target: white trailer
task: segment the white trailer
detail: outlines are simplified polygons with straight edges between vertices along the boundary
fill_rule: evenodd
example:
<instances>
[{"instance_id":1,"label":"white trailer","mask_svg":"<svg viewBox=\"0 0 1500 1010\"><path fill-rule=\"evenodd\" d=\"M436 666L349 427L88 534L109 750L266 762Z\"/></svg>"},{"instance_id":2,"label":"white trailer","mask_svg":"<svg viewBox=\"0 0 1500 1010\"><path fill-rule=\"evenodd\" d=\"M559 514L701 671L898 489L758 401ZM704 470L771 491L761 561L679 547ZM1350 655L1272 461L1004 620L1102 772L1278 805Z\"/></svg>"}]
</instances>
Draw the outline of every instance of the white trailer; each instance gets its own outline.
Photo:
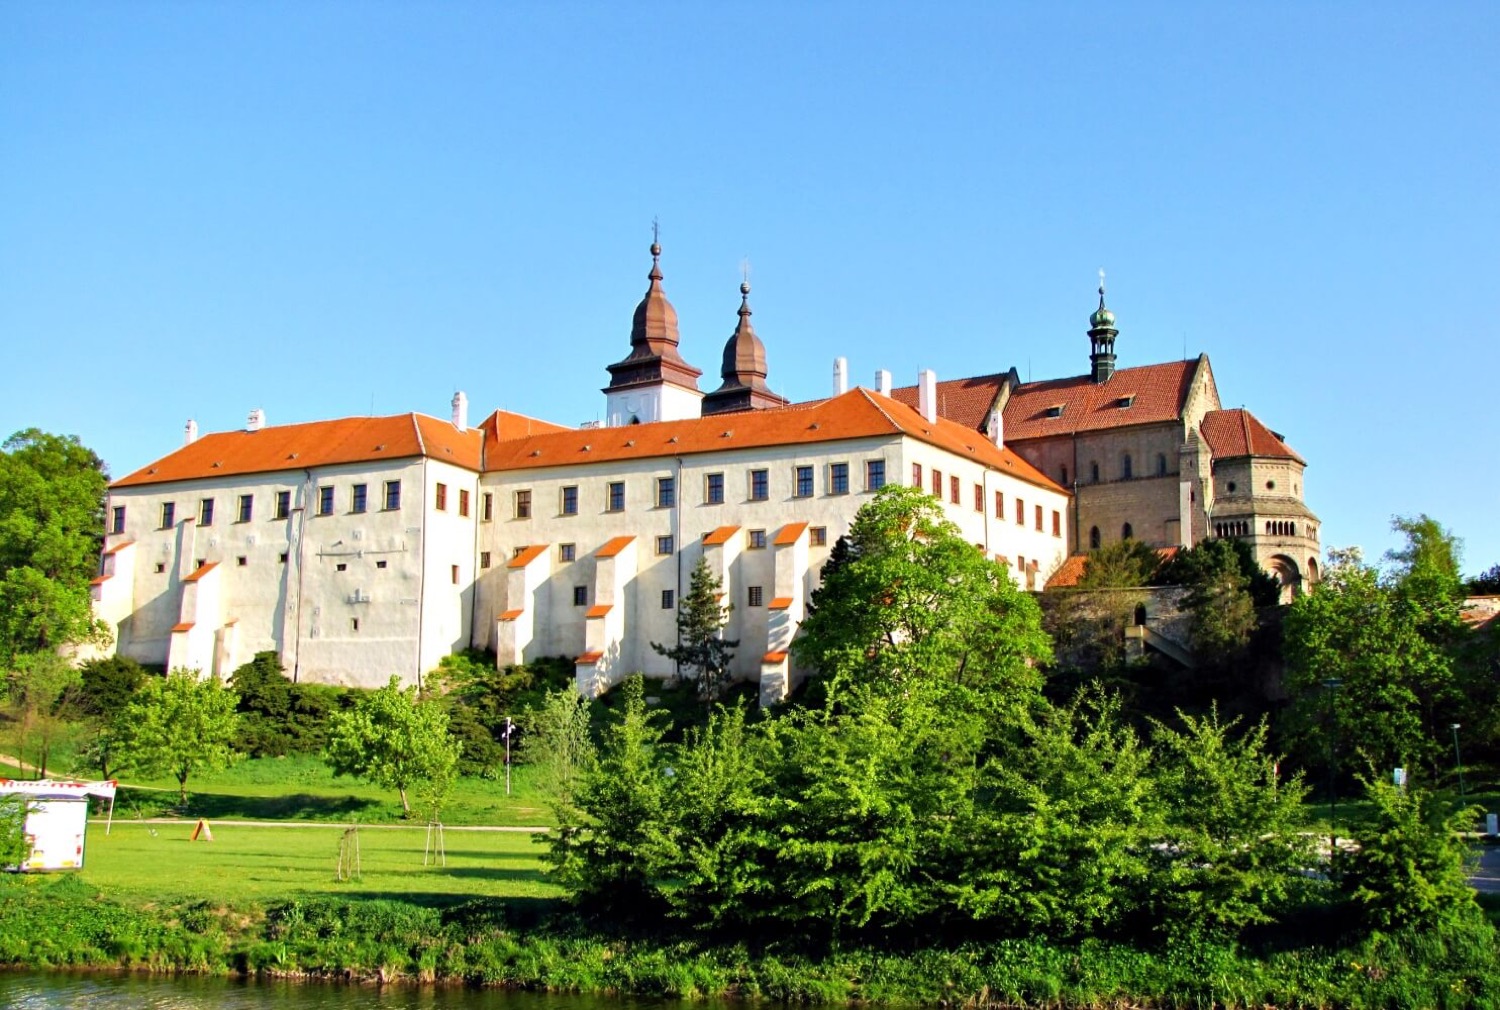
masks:
<instances>
[{"instance_id":1,"label":"white trailer","mask_svg":"<svg viewBox=\"0 0 1500 1010\"><path fill-rule=\"evenodd\" d=\"M0 797L16 796L28 803L24 829L32 850L23 865L5 868L25 872L83 868L89 796L107 797L110 801L111 817L116 785L114 781L92 782L23 781L0 779Z\"/></svg>"}]
</instances>

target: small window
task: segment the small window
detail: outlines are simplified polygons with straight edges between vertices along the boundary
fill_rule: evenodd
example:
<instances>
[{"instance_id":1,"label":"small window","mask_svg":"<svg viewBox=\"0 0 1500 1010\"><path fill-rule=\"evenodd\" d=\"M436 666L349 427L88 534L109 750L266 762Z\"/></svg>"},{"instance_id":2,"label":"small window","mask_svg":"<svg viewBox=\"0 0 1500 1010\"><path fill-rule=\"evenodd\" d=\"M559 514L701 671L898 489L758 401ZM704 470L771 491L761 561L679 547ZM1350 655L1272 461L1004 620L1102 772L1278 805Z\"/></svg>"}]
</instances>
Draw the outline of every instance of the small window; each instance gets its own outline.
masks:
<instances>
[{"instance_id":1,"label":"small window","mask_svg":"<svg viewBox=\"0 0 1500 1010\"><path fill-rule=\"evenodd\" d=\"M161 505L161 520L160 525L162 529L167 529L172 528L175 524L175 502L166 502Z\"/></svg>"},{"instance_id":2,"label":"small window","mask_svg":"<svg viewBox=\"0 0 1500 1010\"><path fill-rule=\"evenodd\" d=\"M253 496L249 494L243 494L238 497L237 506L237 521L243 523L251 521L253 514Z\"/></svg>"},{"instance_id":3,"label":"small window","mask_svg":"<svg viewBox=\"0 0 1500 1010\"><path fill-rule=\"evenodd\" d=\"M1133 464L1131 454L1123 454L1122 461L1121 471L1123 479L1128 480L1133 479Z\"/></svg>"},{"instance_id":4,"label":"small window","mask_svg":"<svg viewBox=\"0 0 1500 1010\"><path fill-rule=\"evenodd\" d=\"M456 564L450 565L451 577L451 583L458 586L460 578L460 567Z\"/></svg>"},{"instance_id":5,"label":"small window","mask_svg":"<svg viewBox=\"0 0 1500 1010\"><path fill-rule=\"evenodd\" d=\"M212 498L205 498L200 501L200 509L198 523L201 528L213 525L214 513L214 504L215 500Z\"/></svg>"},{"instance_id":6,"label":"small window","mask_svg":"<svg viewBox=\"0 0 1500 1010\"><path fill-rule=\"evenodd\" d=\"M1100 474L1098 462L1091 462L1091 483L1099 483L1100 479Z\"/></svg>"},{"instance_id":7,"label":"small window","mask_svg":"<svg viewBox=\"0 0 1500 1010\"><path fill-rule=\"evenodd\" d=\"M1042 505L1036 505L1034 508L1034 529L1039 532L1043 531L1044 510Z\"/></svg>"},{"instance_id":8,"label":"small window","mask_svg":"<svg viewBox=\"0 0 1500 1010\"><path fill-rule=\"evenodd\" d=\"M670 610L675 609L675 590L671 589L666 589L661 591L661 608L664 610Z\"/></svg>"},{"instance_id":9,"label":"small window","mask_svg":"<svg viewBox=\"0 0 1500 1010\"><path fill-rule=\"evenodd\" d=\"M1266 483L1267 490L1275 490L1276 484L1274 480L1268 480Z\"/></svg>"},{"instance_id":10,"label":"small window","mask_svg":"<svg viewBox=\"0 0 1500 1010\"><path fill-rule=\"evenodd\" d=\"M1061 519L1061 515L1060 511L1054 510L1052 513L1052 535L1055 537L1062 537Z\"/></svg>"},{"instance_id":11,"label":"small window","mask_svg":"<svg viewBox=\"0 0 1500 1010\"><path fill-rule=\"evenodd\" d=\"M459 489L458 512L461 517L468 517L470 514L470 491L466 489Z\"/></svg>"},{"instance_id":12,"label":"small window","mask_svg":"<svg viewBox=\"0 0 1500 1010\"><path fill-rule=\"evenodd\" d=\"M202 569L207 563L207 559L201 557L195 559L195 569ZM1266 531L1270 532L1270 524L1268 523L1268 530Z\"/></svg>"},{"instance_id":13,"label":"small window","mask_svg":"<svg viewBox=\"0 0 1500 1010\"><path fill-rule=\"evenodd\" d=\"M154 570L156 574L164 574L166 570L165 564L159 562L154 565Z\"/></svg>"},{"instance_id":14,"label":"small window","mask_svg":"<svg viewBox=\"0 0 1500 1010\"><path fill-rule=\"evenodd\" d=\"M577 607L587 606L588 598L588 586L576 585L573 588L573 605Z\"/></svg>"},{"instance_id":15,"label":"small window","mask_svg":"<svg viewBox=\"0 0 1500 1010\"><path fill-rule=\"evenodd\" d=\"M912 463L912 486L921 489L923 486L923 466L919 463Z\"/></svg>"},{"instance_id":16,"label":"small window","mask_svg":"<svg viewBox=\"0 0 1500 1010\"><path fill-rule=\"evenodd\" d=\"M842 462L830 464L830 476L829 493L835 495L847 494L849 490L848 475L848 464Z\"/></svg>"},{"instance_id":17,"label":"small window","mask_svg":"<svg viewBox=\"0 0 1500 1010\"><path fill-rule=\"evenodd\" d=\"M248 566L247 565L248 560L247 556L237 556L237 566L242 567Z\"/></svg>"},{"instance_id":18,"label":"small window","mask_svg":"<svg viewBox=\"0 0 1500 1010\"><path fill-rule=\"evenodd\" d=\"M123 533L125 529L126 513L126 506L113 506L112 511L112 527L111 532L115 534Z\"/></svg>"},{"instance_id":19,"label":"small window","mask_svg":"<svg viewBox=\"0 0 1500 1010\"><path fill-rule=\"evenodd\" d=\"M622 512L625 507L625 485L623 481L607 483L607 498L606 511L611 512Z\"/></svg>"},{"instance_id":20,"label":"small window","mask_svg":"<svg viewBox=\"0 0 1500 1010\"><path fill-rule=\"evenodd\" d=\"M526 552L527 548L526 546L516 546L513 550L512 558L519 558Z\"/></svg>"},{"instance_id":21,"label":"small window","mask_svg":"<svg viewBox=\"0 0 1500 1010\"><path fill-rule=\"evenodd\" d=\"M1227 483L1227 493L1233 493L1237 490L1237 485L1235 481L1231 481Z\"/></svg>"},{"instance_id":22,"label":"small window","mask_svg":"<svg viewBox=\"0 0 1500 1010\"><path fill-rule=\"evenodd\" d=\"M1127 540L1132 539L1133 535L1133 529L1131 524L1127 522L1122 525L1122 539Z\"/></svg>"},{"instance_id":23,"label":"small window","mask_svg":"<svg viewBox=\"0 0 1500 1010\"><path fill-rule=\"evenodd\" d=\"M437 511L446 511L447 507L447 493L448 489L446 483L438 482L435 487L434 506Z\"/></svg>"},{"instance_id":24,"label":"small window","mask_svg":"<svg viewBox=\"0 0 1500 1010\"><path fill-rule=\"evenodd\" d=\"M827 542L827 527L817 526L819 527L811 527L809 531L809 538L810 546L825 546Z\"/></svg>"},{"instance_id":25,"label":"small window","mask_svg":"<svg viewBox=\"0 0 1500 1010\"><path fill-rule=\"evenodd\" d=\"M572 543L563 543L559 545L559 560L562 562L571 562L575 560L576 554L576 546Z\"/></svg>"},{"instance_id":26,"label":"small window","mask_svg":"<svg viewBox=\"0 0 1500 1010\"><path fill-rule=\"evenodd\" d=\"M885 484L885 460L867 460L866 465L866 489L870 491L879 491Z\"/></svg>"},{"instance_id":27,"label":"small window","mask_svg":"<svg viewBox=\"0 0 1500 1010\"><path fill-rule=\"evenodd\" d=\"M1068 486L1069 471L1066 465L1062 465L1060 468L1060 485L1064 487Z\"/></svg>"},{"instance_id":28,"label":"small window","mask_svg":"<svg viewBox=\"0 0 1500 1010\"><path fill-rule=\"evenodd\" d=\"M750 501L764 501L769 499L769 489L768 470L762 469L750 470L749 476L750 480Z\"/></svg>"},{"instance_id":29,"label":"small window","mask_svg":"<svg viewBox=\"0 0 1500 1010\"><path fill-rule=\"evenodd\" d=\"M565 516L572 516L578 514L578 486L564 486L561 490L560 513Z\"/></svg>"},{"instance_id":30,"label":"small window","mask_svg":"<svg viewBox=\"0 0 1500 1010\"><path fill-rule=\"evenodd\" d=\"M795 496L805 498L813 495L814 481L814 468L810 465L798 465L794 469Z\"/></svg>"},{"instance_id":31,"label":"small window","mask_svg":"<svg viewBox=\"0 0 1500 1010\"><path fill-rule=\"evenodd\" d=\"M983 512L984 506L984 489L982 484L974 484L974 508L976 512Z\"/></svg>"},{"instance_id":32,"label":"small window","mask_svg":"<svg viewBox=\"0 0 1500 1010\"><path fill-rule=\"evenodd\" d=\"M1165 454L1158 454L1157 459L1157 477L1165 476L1168 474L1167 461Z\"/></svg>"},{"instance_id":33,"label":"small window","mask_svg":"<svg viewBox=\"0 0 1500 1010\"><path fill-rule=\"evenodd\" d=\"M1025 505L1022 499L1016 498L1015 503L1016 507L1015 512L1015 520L1018 525L1025 526Z\"/></svg>"},{"instance_id":34,"label":"small window","mask_svg":"<svg viewBox=\"0 0 1500 1010\"><path fill-rule=\"evenodd\" d=\"M516 490L514 497L514 517L518 519L529 519L531 515L531 493L530 489Z\"/></svg>"},{"instance_id":35,"label":"small window","mask_svg":"<svg viewBox=\"0 0 1500 1010\"><path fill-rule=\"evenodd\" d=\"M949 497L952 504L959 504L961 496L961 480L956 474L949 477Z\"/></svg>"},{"instance_id":36,"label":"small window","mask_svg":"<svg viewBox=\"0 0 1500 1010\"><path fill-rule=\"evenodd\" d=\"M658 536L656 539L656 553L659 555L670 555L674 553L674 537L670 535Z\"/></svg>"},{"instance_id":37,"label":"small window","mask_svg":"<svg viewBox=\"0 0 1500 1010\"><path fill-rule=\"evenodd\" d=\"M493 521L493 502L494 498L493 493L489 492L482 493L481 504L481 521L485 522L489 522Z\"/></svg>"},{"instance_id":38,"label":"small window","mask_svg":"<svg viewBox=\"0 0 1500 1010\"><path fill-rule=\"evenodd\" d=\"M724 500L724 475L720 473L711 473L706 475L705 482L705 495L704 500L706 504L722 504Z\"/></svg>"},{"instance_id":39,"label":"small window","mask_svg":"<svg viewBox=\"0 0 1500 1010\"><path fill-rule=\"evenodd\" d=\"M656 503L658 508L670 508L675 507L675 477L668 476L657 478L657 488Z\"/></svg>"},{"instance_id":40,"label":"small window","mask_svg":"<svg viewBox=\"0 0 1500 1010\"><path fill-rule=\"evenodd\" d=\"M291 510L291 491L280 491L276 493L275 503L274 518L279 520L288 518ZM248 515L245 520L248 521Z\"/></svg>"},{"instance_id":41,"label":"small window","mask_svg":"<svg viewBox=\"0 0 1500 1010\"><path fill-rule=\"evenodd\" d=\"M377 560L375 564L376 568L383 570L387 568L388 564L387 560Z\"/></svg>"},{"instance_id":42,"label":"small window","mask_svg":"<svg viewBox=\"0 0 1500 1010\"><path fill-rule=\"evenodd\" d=\"M385 481L384 489L385 493L384 508L388 511L401 509L401 482L397 480Z\"/></svg>"},{"instance_id":43,"label":"small window","mask_svg":"<svg viewBox=\"0 0 1500 1010\"><path fill-rule=\"evenodd\" d=\"M484 551L480 553L480 569L487 569L491 567L492 556L490 551Z\"/></svg>"},{"instance_id":44,"label":"small window","mask_svg":"<svg viewBox=\"0 0 1500 1010\"><path fill-rule=\"evenodd\" d=\"M360 629L360 620L357 616L351 619L351 630L357 633Z\"/></svg>"},{"instance_id":45,"label":"small window","mask_svg":"<svg viewBox=\"0 0 1500 1010\"><path fill-rule=\"evenodd\" d=\"M318 509L317 514L321 516L326 516L331 514L334 509L334 496L335 490L333 486L327 485L319 487Z\"/></svg>"},{"instance_id":46,"label":"small window","mask_svg":"<svg viewBox=\"0 0 1500 1010\"><path fill-rule=\"evenodd\" d=\"M765 549L767 545L766 529L754 529L747 532L747 544L749 549Z\"/></svg>"},{"instance_id":47,"label":"small window","mask_svg":"<svg viewBox=\"0 0 1500 1010\"><path fill-rule=\"evenodd\" d=\"M362 483L352 485L351 494L351 502L350 511L353 513L364 513L367 509L367 485Z\"/></svg>"},{"instance_id":48,"label":"small window","mask_svg":"<svg viewBox=\"0 0 1500 1010\"><path fill-rule=\"evenodd\" d=\"M932 471L932 496L941 500L943 495L943 477L941 471L934 468Z\"/></svg>"},{"instance_id":49,"label":"small window","mask_svg":"<svg viewBox=\"0 0 1500 1010\"><path fill-rule=\"evenodd\" d=\"M1101 544L1101 535L1099 527L1095 526L1091 528L1089 536L1089 545L1091 550L1096 550L1100 548Z\"/></svg>"},{"instance_id":50,"label":"small window","mask_svg":"<svg viewBox=\"0 0 1500 1010\"><path fill-rule=\"evenodd\" d=\"M336 572L345 572L347 569L347 563L336 563Z\"/></svg>"},{"instance_id":51,"label":"small window","mask_svg":"<svg viewBox=\"0 0 1500 1010\"><path fill-rule=\"evenodd\" d=\"M1063 415L1065 404L1059 404L1055 405L1051 405L1046 408L1045 415L1050 418L1057 418Z\"/></svg>"},{"instance_id":52,"label":"small window","mask_svg":"<svg viewBox=\"0 0 1500 1010\"><path fill-rule=\"evenodd\" d=\"M279 561L282 565L288 563L289 557L289 552L281 552L279 555ZM377 566L383 566L384 562L379 562Z\"/></svg>"},{"instance_id":53,"label":"small window","mask_svg":"<svg viewBox=\"0 0 1500 1010\"><path fill-rule=\"evenodd\" d=\"M763 587L759 586L749 586L747 594L747 605L750 607L759 607L763 606Z\"/></svg>"},{"instance_id":54,"label":"small window","mask_svg":"<svg viewBox=\"0 0 1500 1010\"><path fill-rule=\"evenodd\" d=\"M1017 563L1018 570L1024 573L1027 567L1025 556L1018 556Z\"/></svg>"},{"instance_id":55,"label":"small window","mask_svg":"<svg viewBox=\"0 0 1500 1010\"><path fill-rule=\"evenodd\" d=\"M994 492L994 514L996 519L1003 519L1004 515L1004 495L1002 491L998 490Z\"/></svg>"}]
</instances>

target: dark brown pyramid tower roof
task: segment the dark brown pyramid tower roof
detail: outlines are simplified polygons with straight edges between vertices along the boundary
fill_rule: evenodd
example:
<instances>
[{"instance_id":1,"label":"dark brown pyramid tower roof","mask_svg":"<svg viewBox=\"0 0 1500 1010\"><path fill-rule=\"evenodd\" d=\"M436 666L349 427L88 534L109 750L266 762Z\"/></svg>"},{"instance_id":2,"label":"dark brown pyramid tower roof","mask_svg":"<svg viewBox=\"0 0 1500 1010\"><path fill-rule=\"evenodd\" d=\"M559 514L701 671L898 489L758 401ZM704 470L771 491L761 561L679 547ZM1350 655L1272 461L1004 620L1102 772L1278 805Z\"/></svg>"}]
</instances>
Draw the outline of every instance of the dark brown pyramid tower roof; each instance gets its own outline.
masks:
<instances>
[{"instance_id":1,"label":"dark brown pyramid tower roof","mask_svg":"<svg viewBox=\"0 0 1500 1010\"><path fill-rule=\"evenodd\" d=\"M770 390L766 384L767 362L764 345L755 333L750 320L752 312L748 305L749 283L741 284L742 304L738 311L739 319L736 329L725 345L721 373L724 382L718 389L704 397L701 411L705 415L765 408L785 405L789 401Z\"/></svg>"},{"instance_id":2,"label":"dark brown pyramid tower roof","mask_svg":"<svg viewBox=\"0 0 1500 1010\"><path fill-rule=\"evenodd\" d=\"M657 384L665 381L697 392L697 379L703 373L683 360L678 351L679 338L677 316L662 287L662 274L659 267L660 245L653 242L651 249L653 264L648 275L650 282L647 292L635 310L631 335L631 352L621 361L607 366L612 379L604 391Z\"/></svg>"}]
</instances>

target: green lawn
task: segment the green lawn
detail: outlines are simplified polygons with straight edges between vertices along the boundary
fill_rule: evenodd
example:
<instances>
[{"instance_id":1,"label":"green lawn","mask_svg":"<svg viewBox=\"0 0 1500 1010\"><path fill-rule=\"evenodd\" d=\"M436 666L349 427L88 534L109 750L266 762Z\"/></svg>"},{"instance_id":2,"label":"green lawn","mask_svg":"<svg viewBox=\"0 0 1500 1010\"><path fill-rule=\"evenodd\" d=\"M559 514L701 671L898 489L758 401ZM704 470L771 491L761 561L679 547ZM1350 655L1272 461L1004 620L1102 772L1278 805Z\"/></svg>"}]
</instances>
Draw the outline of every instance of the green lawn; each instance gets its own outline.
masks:
<instances>
[{"instance_id":1,"label":"green lawn","mask_svg":"<svg viewBox=\"0 0 1500 1010\"><path fill-rule=\"evenodd\" d=\"M366 827L359 831L362 878L339 883L335 878L343 826L242 827L225 824L212 825L213 841L191 841L193 821L154 825L116 822L108 836L100 822L90 824L83 879L115 895L141 902L196 900L230 903L278 900L313 895L398 899L424 905L450 905L479 896L531 900L556 898L562 892L546 881L533 836L526 833L446 830L446 865L424 864L425 827Z\"/></svg>"}]
</instances>

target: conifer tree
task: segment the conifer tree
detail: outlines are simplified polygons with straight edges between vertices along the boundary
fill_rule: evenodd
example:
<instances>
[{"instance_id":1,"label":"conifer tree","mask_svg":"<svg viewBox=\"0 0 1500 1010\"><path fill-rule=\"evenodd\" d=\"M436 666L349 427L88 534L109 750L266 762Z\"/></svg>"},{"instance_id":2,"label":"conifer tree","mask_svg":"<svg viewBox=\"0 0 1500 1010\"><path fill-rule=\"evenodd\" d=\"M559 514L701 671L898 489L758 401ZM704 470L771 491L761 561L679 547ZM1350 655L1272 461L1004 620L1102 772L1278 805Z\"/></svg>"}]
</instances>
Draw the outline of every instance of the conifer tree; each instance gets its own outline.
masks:
<instances>
[{"instance_id":1,"label":"conifer tree","mask_svg":"<svg viewBox=\"0 0 1500 1010\"><path fill-rule=\"evenodd\" d=\"M698 684L699 695L710 708L729 679L731 660L739 641L725 639L722 635L732 607L721 603L721 585L701 557L691 574L688 592L679 603L677 617L678 643L670 648L654 641L651 648L692 672Z\"/></svg>"}]
</instances>

